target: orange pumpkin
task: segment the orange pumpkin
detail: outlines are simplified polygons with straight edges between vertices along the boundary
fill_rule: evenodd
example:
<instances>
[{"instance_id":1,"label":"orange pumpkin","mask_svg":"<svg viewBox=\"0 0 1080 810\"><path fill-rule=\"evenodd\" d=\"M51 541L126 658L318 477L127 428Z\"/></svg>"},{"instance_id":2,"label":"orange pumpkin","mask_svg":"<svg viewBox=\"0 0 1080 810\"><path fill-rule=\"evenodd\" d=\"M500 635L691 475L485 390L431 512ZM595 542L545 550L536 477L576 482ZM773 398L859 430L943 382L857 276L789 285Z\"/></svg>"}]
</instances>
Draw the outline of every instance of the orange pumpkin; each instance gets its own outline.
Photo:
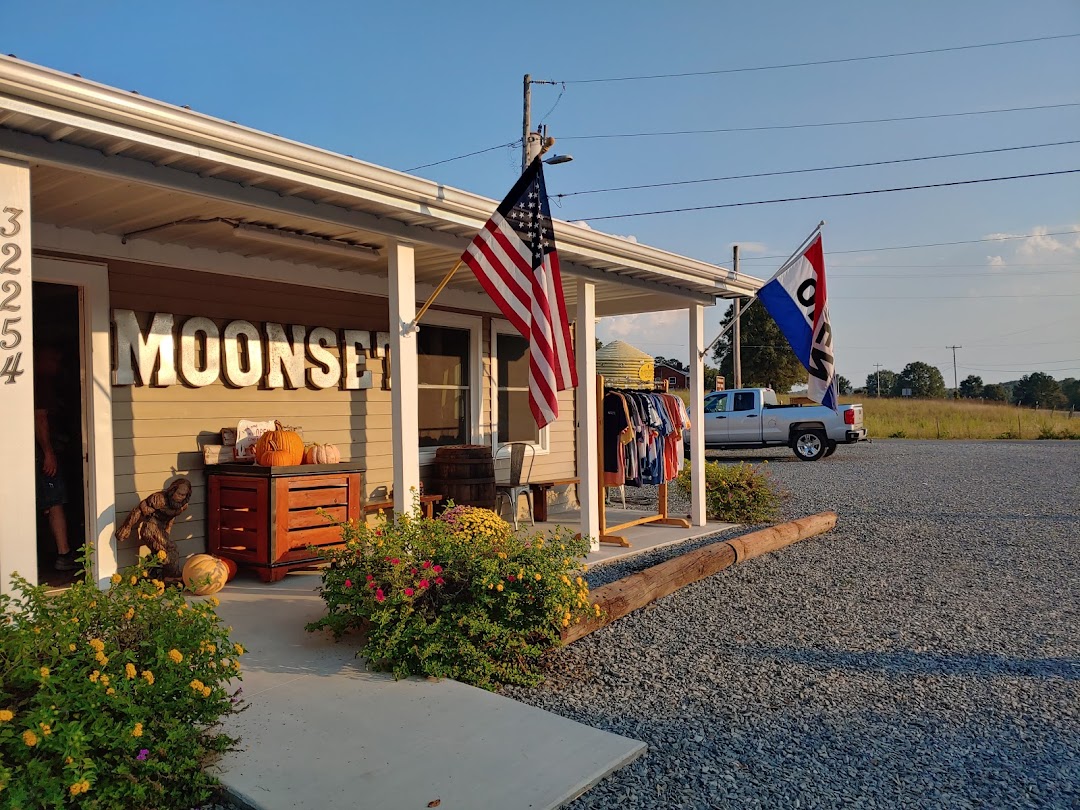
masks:
<instances>
[{"instance_id":1,"label":"orange pumpkin","mask_svg":"<svg viewBox=\"0 0 1080 810\"><path fill-rule=\"evenodd\" d=\"M275 430L266 432L259 437L255 446L255 460L257 464L265 466L286 466L302 464L304 449L303 441L298 434L283 427L280 422L275 422Z\"/></svg>"},{"instance_id":2,"label":"orange pumpkin","mask_svg":"<svg viewBox=\"0 0 1080 810\"><path fill-rule=\"evenodd\" d=\"M332 444L320 444L316 443L307 447L304 453L303 464L338 464L341 460L340 452L336 446Z\"/></svg>"},{"instance_id":3,"label":"orange pumpkin","mask_svg":"<svg viewBox=\"0 0 1080 810\"><path fill-rule=\"evenodd\" d=\"M227 581L231 581L236 576L238 569L236 561L230 558L222 557L221 560L225 565L227 570Z\"/></svg>"},{"instance_id":4,"label":"orange pumpkin","mask_svg":"<svg viewBox=\"0 0 1080 810\"><path fill-rule=\"evenodd\" d=\"M206 554L196 554L189 558L183 568L182 577L187 589L196 596L210 595L221 590L228 580L228 570L224 561L212 555Z\"/></svg>"}]
</instances>

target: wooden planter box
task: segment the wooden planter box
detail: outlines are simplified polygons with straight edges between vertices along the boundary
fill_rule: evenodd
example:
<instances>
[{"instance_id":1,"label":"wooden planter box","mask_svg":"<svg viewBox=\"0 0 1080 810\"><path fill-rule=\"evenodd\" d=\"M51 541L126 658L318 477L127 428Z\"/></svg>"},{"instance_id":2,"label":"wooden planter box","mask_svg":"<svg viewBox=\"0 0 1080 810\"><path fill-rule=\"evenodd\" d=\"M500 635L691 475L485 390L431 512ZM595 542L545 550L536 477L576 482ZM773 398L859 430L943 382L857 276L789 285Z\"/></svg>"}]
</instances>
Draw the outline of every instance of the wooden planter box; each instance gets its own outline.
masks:
<instances>
[{"instance_id":1,"label":"wooden planter box","mask_svg":"<svg viewBox=\"0 0 1080 810\"><path fill-rule=\"evenodd\" d=\"M208 550L212 554L233 559L240 565L253 568L265 582L278 581L291 569L310 566L321 559L308 548L341 545L341 529L334 524L349 520L359 520L362 514L362 469L351 464L308 465L277 467L225 464L208 470Z\"/></svg>"}]
</instances>

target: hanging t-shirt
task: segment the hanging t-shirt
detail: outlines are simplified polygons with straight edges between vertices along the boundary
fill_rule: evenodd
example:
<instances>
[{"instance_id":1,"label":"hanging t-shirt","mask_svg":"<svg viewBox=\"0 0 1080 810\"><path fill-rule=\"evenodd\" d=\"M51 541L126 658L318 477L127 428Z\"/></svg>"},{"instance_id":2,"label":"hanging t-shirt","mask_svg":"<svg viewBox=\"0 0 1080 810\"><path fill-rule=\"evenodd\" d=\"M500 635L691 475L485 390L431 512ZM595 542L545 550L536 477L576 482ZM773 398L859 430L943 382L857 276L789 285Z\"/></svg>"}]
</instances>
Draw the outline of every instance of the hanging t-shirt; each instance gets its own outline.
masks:
<instances>
[{"instance_id":1,"label":"hanging t-shirt","mask_svg":"<svg viewBox=\"0 0 1080 810\"><path fill-rule=\"evenodd\" d=\"M603 402L604 420L603 442L604 458L604 485L609 486L621 486L624 482L624 465L622 435L630 426L629 414L624 398L618 393L612 391L605 394Z\"/></svg>"},{"instance_id":2,"label":"hanging t-shirt","mask_svg":"<svg viewBox=\"0 0 1080 810\"><path fill-rule=\"evenodd\" d=\"M684 404L681 399L669 394L660 396L666 412L674 428L672 432L664 437L664 446L663 451L665 480L672 481L677 477L683 463L683 449L682 434L684 429L689 429L690 423Z\"/></svg>"}]
</instances>

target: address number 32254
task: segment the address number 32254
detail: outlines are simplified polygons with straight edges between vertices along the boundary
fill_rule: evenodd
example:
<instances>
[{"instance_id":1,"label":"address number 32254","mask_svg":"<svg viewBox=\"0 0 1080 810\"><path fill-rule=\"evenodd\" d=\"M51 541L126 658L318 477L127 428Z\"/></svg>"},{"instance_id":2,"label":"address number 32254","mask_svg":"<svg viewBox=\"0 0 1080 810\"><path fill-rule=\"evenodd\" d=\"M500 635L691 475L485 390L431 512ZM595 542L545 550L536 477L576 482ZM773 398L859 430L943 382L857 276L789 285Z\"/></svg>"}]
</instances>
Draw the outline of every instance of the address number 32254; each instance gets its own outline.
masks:
<instances>
[{"instance_id":1,"label":"address number 32254","mask_svg":"<svg viewBox=\"0 0 1080 810\"><path fill-rule=\"evenodd\" d=\"M6 355L0 368L0 379L4 379L4 384L14 384L24 371L19 368L23 351L15 351L22 343L22 335L17 326L21 321L21 316L10 316L6 313L18 313L21 309L22 284L11 278L0 281L0 348ZM0 274L19 275L22 269L15 264L20 260L22 250L16 242L4 241L0 246ZM7 240L14 238L21 230L19 219L23 212L22 208L4 207L3 213L7 218L6 223L0 225L0 239Z\"/></svg>"}]
</instances>

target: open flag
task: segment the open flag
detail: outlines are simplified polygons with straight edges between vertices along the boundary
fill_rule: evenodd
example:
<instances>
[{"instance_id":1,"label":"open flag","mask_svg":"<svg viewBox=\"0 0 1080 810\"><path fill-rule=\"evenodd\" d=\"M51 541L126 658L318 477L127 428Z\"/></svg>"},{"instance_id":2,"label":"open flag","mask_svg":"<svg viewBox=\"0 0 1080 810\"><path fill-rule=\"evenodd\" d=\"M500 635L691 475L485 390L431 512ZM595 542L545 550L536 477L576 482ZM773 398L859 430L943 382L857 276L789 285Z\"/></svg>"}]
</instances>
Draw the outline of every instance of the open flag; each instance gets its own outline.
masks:
<instances>
[{"instance_id":1,"label":"open flag","mask_svg":"<svg viewBox=\"0 0 1080 810\"><path fill-rule=\"evenodd\" d=\"M463 254L462 261L469 266L483 287L520 334L530 342L529 402L536 423L541 428L558 418L557 392L577 386L576 373L557 254L541 161L538 156L528 167L503 201Z\"/></svg>"},{"instance_id":2,"label":"open flag","mask_svg":"<svg viewBox=\"0 0 1080 810\"><path fill-rule=\"evenodd\" d=\"M757 296L781 329L799 360L809 372L807 397L836 410L838 403L837 377L835 372L833 338L829 315L821 233L816 231L808 245L785 263L773 278L759 290Z\"/></svg>"}]
</instances>

